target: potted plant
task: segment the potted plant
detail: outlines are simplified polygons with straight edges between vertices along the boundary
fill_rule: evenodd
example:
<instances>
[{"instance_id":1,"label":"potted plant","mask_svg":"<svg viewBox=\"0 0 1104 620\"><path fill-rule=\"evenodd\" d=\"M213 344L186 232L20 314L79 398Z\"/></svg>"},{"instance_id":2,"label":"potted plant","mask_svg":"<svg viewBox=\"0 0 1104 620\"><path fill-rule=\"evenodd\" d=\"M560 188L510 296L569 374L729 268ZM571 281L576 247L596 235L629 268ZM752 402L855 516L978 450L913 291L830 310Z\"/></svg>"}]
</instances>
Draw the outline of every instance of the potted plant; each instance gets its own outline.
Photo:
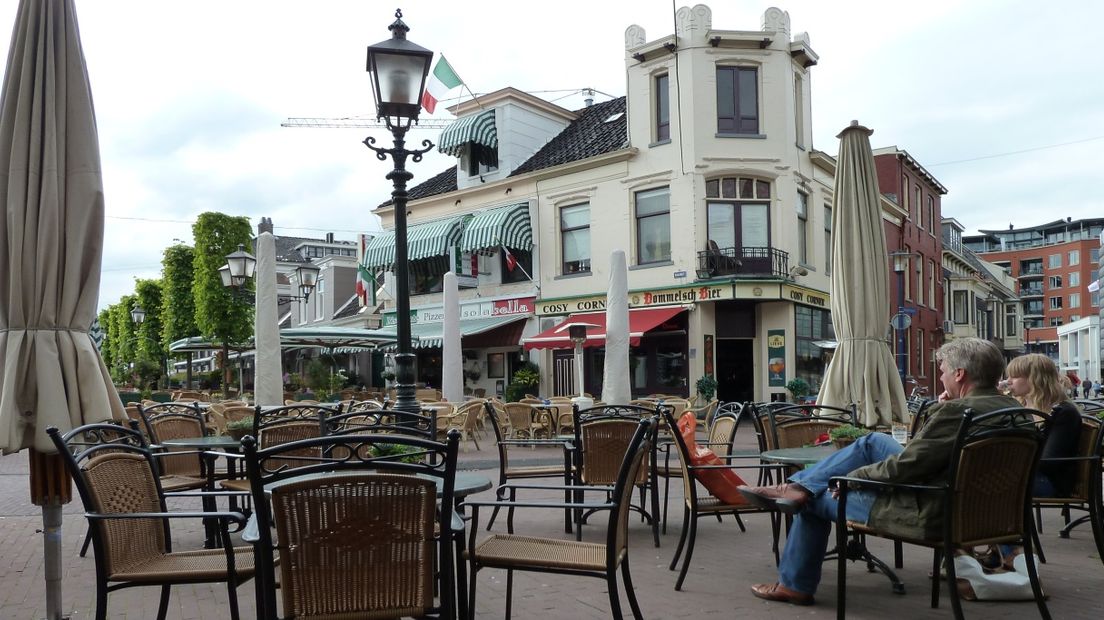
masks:
<instances>
[{"instance_id":1,"label":"potted plant","mask_svg":"<svg viewBox=\"0 0 1104 620\"><path fill-rule=\"evenodd\" d=\"M227 423L225 429L227 435L239 441L245 436L252 432L254 424L254 419L252 415L241 419L232 421Z\"/></svg>"},{"instance_id":2,"label":"potted plant","mask_svg":"<svg viewBox=\"0 0 1104 620\"><path fill-rule=\"evenodd\" d=\"M870 433L870 429L854 426L850 424L845 424L830 430L829 437L836 448L841 449L852 443L859 438Z\"/></svg>"},{"instance_id":3,"label":"potted plant","mask_svg":"<svg viewBox=\"0 0 1104 620\"><path fill-rule=\"evenodd\" d=\"M809 386L802 378L795 378L786 383L785 388L790 392L794 402L800 402L809 392Z\"/></svg>"},{"instance_id":4,"label":"potted plant","mask_svg":"<svg viewBox=\"0 0 1104 620\"><path fill-rule=\"evenodd\" d=\"M702 376L697 380L696 385L697 392L706 403L710 402L713 399L717 389L718 384L715 378L711 375L706 374Z\"/></svg>"},{"instance_id":5,"label":"potted plant","mask_svg":"<svg viewBox=\"0 0 1104 620\"><path fill-rule=\"evenodd\" d=\"M396 374L392 371L386 370L381 373L381 377L385 382L385 387L389 388L396 378Z\"/></svg>"}]
</instances>

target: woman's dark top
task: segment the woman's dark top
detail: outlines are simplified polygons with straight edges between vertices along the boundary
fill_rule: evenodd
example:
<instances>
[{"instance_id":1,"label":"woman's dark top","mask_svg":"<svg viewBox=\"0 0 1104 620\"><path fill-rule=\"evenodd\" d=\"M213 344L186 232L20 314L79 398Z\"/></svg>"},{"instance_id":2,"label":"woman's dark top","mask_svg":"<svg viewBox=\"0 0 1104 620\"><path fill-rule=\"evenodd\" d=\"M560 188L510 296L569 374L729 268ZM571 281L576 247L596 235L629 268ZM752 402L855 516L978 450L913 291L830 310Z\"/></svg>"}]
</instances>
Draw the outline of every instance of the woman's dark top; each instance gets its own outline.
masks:
<instances>
[{"instance_id":1,"label":"woman's dark top","mask_svg":"<svg viewBox=\"0 0 1104 620\"><path fill-rule=\"evenodd\" d=\"M1053 408L1045 443L1038 470L1050 480L1058 491L1058 495L1064 497L1071 493L1078 461L1068 461L1046 462L1045 459L1077 456L1077 452L1081 429L1081 414L1079 409L1067 400Z\"/></svg>"}]
</instances>

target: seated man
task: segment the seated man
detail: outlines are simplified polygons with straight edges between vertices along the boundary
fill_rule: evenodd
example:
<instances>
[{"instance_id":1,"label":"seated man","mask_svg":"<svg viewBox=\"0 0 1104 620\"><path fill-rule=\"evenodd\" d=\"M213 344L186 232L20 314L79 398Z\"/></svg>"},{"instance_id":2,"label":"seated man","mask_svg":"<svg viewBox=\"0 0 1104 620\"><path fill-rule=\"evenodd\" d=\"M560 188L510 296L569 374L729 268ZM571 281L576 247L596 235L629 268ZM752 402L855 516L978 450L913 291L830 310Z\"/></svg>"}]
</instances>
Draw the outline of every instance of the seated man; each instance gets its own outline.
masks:
<instances>
[{"instance_id":1,"label":"seated man","mask_svg":"<svg viewBox=\"0 0 1104 620\"><path fill-rule=\"evenodd\" d=\"M837 511L837 490L827 488L830 478L844 475L872 480L921 484L943 483L963 413L968 407L980 413L1021 405L1014 399L999 393L996 388L1005 368L1002 352L991 342L976 337L951 340L937 351L944 391L940 396L940 403L933 406L927 423L904 448L884 433L871 433L810 468L791 476L788 483L770 487L741 487L741 494L757 505L795 514L779 567L779 583L754 585L751 592L759 598L810 606L821 577L821 566ZM848 494L847 518L855 522L893 523L895 530L921 537L937 536L941 526L942 505L923 496L855 491Z\"/></svg>"}]
</instances>

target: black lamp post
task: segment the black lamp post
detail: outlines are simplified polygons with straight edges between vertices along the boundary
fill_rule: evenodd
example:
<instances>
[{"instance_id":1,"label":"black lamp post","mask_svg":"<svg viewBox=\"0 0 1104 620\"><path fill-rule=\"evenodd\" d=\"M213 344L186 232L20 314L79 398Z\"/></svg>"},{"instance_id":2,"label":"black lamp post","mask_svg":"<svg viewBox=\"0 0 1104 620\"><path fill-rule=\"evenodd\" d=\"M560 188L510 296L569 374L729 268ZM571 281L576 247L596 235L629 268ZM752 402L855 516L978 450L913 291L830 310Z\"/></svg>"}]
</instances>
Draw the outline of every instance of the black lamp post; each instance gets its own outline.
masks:
<instances>
[{"instance_id":1,"label":"black lamp post","mask_svg":"<svg viewBox=\"0 0 1104 620\"><path fill-rule=\"evenodd\" d=\"M363 143L376 153L377 158L385 162L390 155L394 162L394 169L385 177L393 182L392 201L394 211L395 252L394 273L396 281L397 351L395 356L396 376L396 410L418 414L420 408L415 397L414 355L411 346L410 309L408 271L406 207L408 201L406 183L414 177L405 167L407 156L417 162L434 146L429 140L422 140L423 149L409 150L405 148L405 134L418 119L422 95L434 52L406 40L409 29L402 20L401 9L395 12L396 19L389 27L393 37L367 48L367 70L371 73L373 93L377 107L377 119L383 119L393 137L394 147L382 148L374 146L375 138L367 137Z\"/></svg>"}]
</instances>

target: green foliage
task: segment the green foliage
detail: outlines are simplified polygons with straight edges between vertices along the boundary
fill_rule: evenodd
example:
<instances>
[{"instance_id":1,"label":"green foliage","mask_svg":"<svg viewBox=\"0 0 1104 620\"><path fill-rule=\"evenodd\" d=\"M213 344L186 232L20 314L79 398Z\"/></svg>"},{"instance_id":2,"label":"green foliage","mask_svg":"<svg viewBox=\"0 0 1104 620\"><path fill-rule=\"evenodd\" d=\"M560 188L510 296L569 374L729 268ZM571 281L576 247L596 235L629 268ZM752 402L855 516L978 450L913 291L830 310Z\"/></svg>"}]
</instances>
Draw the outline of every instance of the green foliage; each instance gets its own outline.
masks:
<instances>
[{"instance_id":1,"label":"green foliage","mask_svg":"<svg viewBox=\"0 0 1104 620\"><path fill-rule=\"evenodd\" d=\"M162 262L162 303L159 309L162 330L161 340L168 345L179 339L195 336L198 332L195 319L195 299L193 291L193 273L194 249L188 245L176 244L164 250Z\"/></svg>"},{"instance_id":2,"label":"green foliage","mask_svg":"<svg viewBox=\"0 0 1104 620\"><path fill-rule=\"evenodd\" d=\"M523 398L525 393L535 392L539 385L540 380L539 367L530 362L525 362L514 372L511 382L506 387L504 396L508 402L515 402Z\"/></svg>"},{"instance_id":3,"label":"green foliage","mask_svg":"<svg viewBox=\"0 0 1104 620\"><path fill-rule=\"evenodd\" d=\"M319 358L314 358L308 362L305 368L305 378L306 386L316 393L326 389L329 384L330 376L330 369L328 365Z\"/></svg>"},{"instance_id":4,"label":"green foliage","mask_svg":"<svg viewBox=\"0 0 1104 620\"><path fill-rule=\"evenodd\" d=\"M101 347L101 355L107 368L110 369L114 366L114 360L111 348L108 344L108 338L110 334L110 313L109 308L105 308L99 312L97 316L100 326L103 331L105 339Z\"/></svg>"},{"instance_id":5,"label":"green foliage","mask_svg":"<svg viewBox=\"0 0 1104 620\"><path fill-rule=\"evenodd\" d=\"M697 379L696 386L697 391L707 402L713 399L717 389L718 384L715 378L711 375L706 374Z\"/></svg>"},{"instance_id":6,"label":"green foliage","mask_svg":"<svg viewBox=\"0 0 1104 620\"><path fill-rule=\"evenodd\" d=\"M238 249L239 243L252 252L251 231L247 218L231 216L214 212L207 212L200 215L193 226L193 233L195 241L192 288L195 304L195 323L204 338L228 344L245 343L253 333L252 323L253 309L248 302L235 296L229 288L222 285L218 269L226 263L225 257ZM252 290L252 283L247 285Z\"/></svg>"},{"instance_id":7,"label":"green foliage","mask_svg":"<svg viewBox=\"0 0 1104 620\"><path fill-rule=\"evenodd\" d=\"M803 379L795 378L785 384L785 388L792 394L794 398L801 398L805 396L809 393L809 386Z\"/></svg>"},{"instance_id":8,"label":"green foliage","mask_svg":"<svg viewBox=\"0 0 1104 620\"><path fill-rule=\"evenodd\" d=\"M856 439L870 433L870 429L854 426L850 424L846 424L833 428L829 432L829 437L834 440L839 439Z\"/></svg>"},{"instance_id":9,"label":"green foliage","mask_svg":"<svg viewBox=\"0 0 1104 620\"><path fill-rule=\"evenodd\" d=\"M242 430L251 431L254 424L254 416L248 416L237 420L227 422L226 427L226 431L237 430Z\"/></svg>"},{"instance_id":10,"label":"green foliage","mask_svg":"<svg viewBox=\"0 0 1104 620\"><path fill-rule=\"evenodd\" d=\"M337 395L345 386L347 379L345 372L340 370L332 373L329 377L328 384L327 386L331 395Z\"/></svg>"},{"instance_id":11,"label":"green foliage","mask_svg":"<svg viewBox=\"0 0 1104 620\"><path fill-rule=\"evenodd\" d=\"M135 327L130 314L135 301L135 296L127 295L120 298L119 302L108 307L108 322L104 326L106 333L105 347L110 348L110 356L113 362L111 369L112 375L117 380L126 381L130 380L129 365L136 357Z\"/></svg>"},{"instance_id":12,"label":"green foliage","mask_svg":"<svg viewBox=\"0 0 1104 620\"><path fill-rule=\"evenodd\" d=\"M141 387L144 392L155 386L157 381L161 374L160 364L156 361L145 357L141 357L134 361L132 372L135 385Z\"/></svg>"},{"instance_id":13,"label":"green foliage","mask_svg":"<svg viewBox=\"0 0 1104 620\"><path fill-rule=\"evenodd\" d=\"M398 460L405 463L421 463L425 457L421 451L410 446L406 446L395 444L378 444L372 447L372 452L374 457L385 457L409 454L411 456L401 456Z\"/></svg>"},{"instance_id":14,"label":"green foliage","mask_svg":"<svg viewBox=\"0 0 1104 620\"><path fill-rule=\"evenodd\" d=\"M387 370L389 371L384 371L380 373L381 378L387 381L393 381L396 379L396 375L394 372Z\"/></svg>"},{"instance_id":15,"label":"green foliage","mask_svg":"<svg viewBox=\"0 0 1104 620\"><path fill-rule=\"evenodd\" d=\"M539 384L540 378L539 371L535 368L523 367L515 372L512 383L530 388L536 388Z\"/></svg>"},{"instance_id":16,"label":"green foliage","mask_svg":"<svg viewBox=\"0 0 1104 620\"><path fill-rule=\"evenodd\" d=\"M143 308L146 312L144 323L136 325L135 346L138 356L159 360L167 354L167 343L162 340L162 322L160 310L162 306L162 280L141 279L135 281L135 303Z\"/></svg>"}]
</instances>

